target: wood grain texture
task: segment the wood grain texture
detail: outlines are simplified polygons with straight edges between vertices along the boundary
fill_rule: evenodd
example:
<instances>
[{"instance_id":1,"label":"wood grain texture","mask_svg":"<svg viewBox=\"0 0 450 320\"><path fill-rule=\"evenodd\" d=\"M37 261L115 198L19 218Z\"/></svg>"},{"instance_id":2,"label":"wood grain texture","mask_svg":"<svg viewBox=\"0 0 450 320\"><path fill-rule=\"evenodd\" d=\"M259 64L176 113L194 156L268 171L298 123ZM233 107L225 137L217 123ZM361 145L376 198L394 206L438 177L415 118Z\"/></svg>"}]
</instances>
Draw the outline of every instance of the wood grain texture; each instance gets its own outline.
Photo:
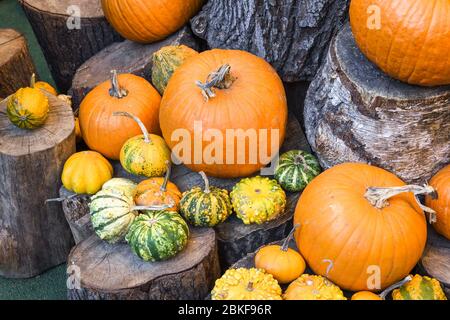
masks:
<instances>
[{"instance_id":1,"label":"wood grain texture","mask_svg":"<svg viewBox=\"0 0 450 320\"><path fill-rule=\"evenodd\" d=\"M29 86L30 79L32 74L36 73L34 65L28 49L28 45L24 36L15 30L11 29L0 29L0 97L6 97L16 92L19 88Z\"/></svg>"},{"instance_id":2,"label":"wood grain texture","mask_svg":"<svg viewBox=\"0 0 450 320\"><path fill-rule=\"evenodd\" d=\"M102 49L112 43L122 39L113 29L108 23L102 12L100 0L66 0L62 1L54 0L19 0L31 25L45 56L54 79L58 86L61 92L66 92L70 88L73 76L80 65ZM70 19L73 12L69 10L69 6L78 6L80 9L80 28L73 28L73 23Z\"/></svg>"},{"instance_id":3,"label":"wood grain texture","mask_svg":"<svg viewBox=\"0 0 450 320\"><path fill-rule=\"evenodd\" d=\"M56 198L61 185L60 178L63 166L68 157L75 152L75 143L74 120L70 107L54 96L48 95L50 106L49 116L44 126L32 131L22 130L11 124L6 114L6 101L0 102L0 261L0 275L13 278L26 278L35 276L48 269L64 262L73 244L72 236L59 204L52 203L44 204L47 199Z\"/></svg>"},{"instance_id":4,"label":"wood grain texture","mask_svg":"<svg viewBox=\"0 0 450 320\"><path fill-rule=\"evenodd\" d=\"M78 68L72 82L72 86L68 94L72 96L73 108L77 109L85 96L97 85L109 79L111 75L110 71L114 69L121 73L131 73L142 77L146 79L150 82L151 81L153 53L165 46L172 45L179 45L183 44L197 50L201 49L198 41L194 39L192 32L189 27L184 27L176 33L164 40L159 42L147 45L139 44L128 40L111 44L95 55Z\"/></svg>"},{"instance_id":5,"label":"wood grain texture","mask_svg":"<svg viewBox=\"0 0 450 320\"><path fill-rule=\"evenodd\" d=\"M284 81L312 80L324 58L330 41L333 36L346 20L349 0L209 0L198 15L191 20L191 25L195 34L206 41L211 48L239 49L251 52L265 59L274 66Z\"/></svg>"},{"instance_id":6,"label":"wood grain texture","mask_svg":"<svg viewBox=\"0 0 450 320\"><path fill-rule=\"evenodd\" d=\"M215 233L211 228L191 228L191 232L187 246L183 251L173 258L165 261L157 262L145 262L132 253L130 247L126 244L119 244L111 245L103 241L94 235L83 241L72 250L68 259L68 266L77 266L80 271L81 288L68 290L68 298L73 300L184 300L203 299L211 291L215 280L220 276Z\"/></svg>"},{"instance_id":7,"label":"wood grain texture","mask_svg":"<svg viewBox=\"0 0 450 320\"><path fill-rule=\"evenodd\" d=\"M305 103L305 124L308 140L324 168L328 168L343 162L364 162L387 169L409 183L424 183L446 164L450 161L450 87L429 88L413 86L391 79L365 58L356 46L348 25L339 34L331 45L326 62L309 87Z\"/></svg>"}]
</instances>

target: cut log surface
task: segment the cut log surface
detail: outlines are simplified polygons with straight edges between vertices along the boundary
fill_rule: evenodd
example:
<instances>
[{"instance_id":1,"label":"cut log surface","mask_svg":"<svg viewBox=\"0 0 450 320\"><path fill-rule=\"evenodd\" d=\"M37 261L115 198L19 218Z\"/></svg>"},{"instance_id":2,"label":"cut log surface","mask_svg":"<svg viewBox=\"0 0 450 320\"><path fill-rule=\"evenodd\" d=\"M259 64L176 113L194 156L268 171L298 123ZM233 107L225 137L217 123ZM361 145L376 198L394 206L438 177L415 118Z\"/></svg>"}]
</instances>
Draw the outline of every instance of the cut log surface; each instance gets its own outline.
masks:
<instances>
[{"instance_id":1,"label":"cut log surface","mask_svg":"<svg viewBox=\"0 0 450 320\"><path fill-rule=\"evenodd\" d=\"M200 50L198 41L194 39L192 32L189 27L185 27L165 40L159 42L147 45L140 44L127 40L112 44L101 51L84 63L77 71L73 80L69 93L72 97L73 105L74 109L78 108L84 97L97 85L107 80L111 77L111 70L115 69L120 73L131 73L143 77L151 82L152 64L153 53L165 46L183 44L196 50Z\"/></svg>"},{"instance_id":2,"label":"cut log surface","mask_svg":"<svg viewBox=\"0 0 450 320\"><path fill-rule=\"evenodd\" d=\"M292 217L299 197L299 193L287 193L287 206L284 214L277 219L261 225L245 225L234 215L224 222L215 228L217 235L221 264L222 268L226 268L250 252L265 244L284 238L288 234L292 227ZM69 198L72 194L63 188L60 191L61 196L68 198L63 204L66 216L69 220L69 224L78 228L84 226L73 235L77 239L81 239L77 236L81 234L87 235L93 233L92 227L85 216L89 215L88 209L86 203L82 200L78 200L77 197ZM281 151L282 152L295 149L300 149L310 152L309 146L298 122L292 114L290 114L287 132L287 137ZM199 174L191 171L186 167L182 165L178 166L174 166L171 179L179 188L183 192L190 189L195 186L203 186L203 181ZM231 191L232 187L241 179L219 179L211 177L210 184ZM124 171L119 162L114 162L115 176L120 177L128 178L138 182L145 179L132 176Z\"/></svg>"},{"instance_id":3,"label":"cut log surface","mask_svg":"<svg viewBox=\"0 0 450 320\"><path fill-rule=\"evenodd\" d=\"M192 29L197 36L206 40L210 48L240 49L251 52L263 58L273 65L284 81L312 80L320 66L326 53L329 43L336 31L340 29L347 17L349 0L210 0L198 15L191 20Z\"/></svg>"},{"instance_id":4,"label":"cut log surface","mask_svg":"<svg viewBox=\"0 0 450 320\"><path fill-rule=\"evenodd\" d=\"M30 82L31 75L36 72L35 67L30 56L26 40L22 34L12 29L0 29L0 97L6 97L14 93L20 88L28 86Z\"/></svg>"},{"instance_id":5,"label":"cut log surface","mask_svg":"<svg viewBox=\"0 0 450 320\"><path fill-rule=\"evenodd\" d=\"M173 258L165 261L157 262L145 262L132 253L130 247L126 244L118 244L112 245L103 241L94 235L82 242L73 249L68 258L68 266L79 273L72 276L79 276L80 288L68 289L68 299L75 300L184 300L204 299L213 287L215 281L220 275L215 232L209 228L191 228L191 232L187 246L183 251Z\"/></svg>"},{"instance_id":6,"label":"cut log surface","mask_svg":"<svg viewBox=\"0 0 450 320\"><path fill-rule=\"evenodd\" d=\"M30 22L52 72L53 77L61 92L65 92L70 88L72 79L78 67L87 60L102 49L112 43L122 39L107 22L102 10L100 0L20 0L24 10Z\"/></svg>"},{"instance_id":7,"label":"cut log surface","mask_svg":"<svg viewBox=\"0 0 450 320\"><path fill-rule=\"evenodd\" d=\"M338 35L330 47L326 62L309 87L305 103L305 124L307 137L312 149L316 152L323 167L328 168L343 162L364 162L387 169L409 183L424 183L446 164L450 161L450 87L439 87L431 88L412 86L390 78L379 70L376 66L367 60L357 47L348 24Z\"/></svg>"},{"instance_id":8,"label":"cut log surface","mask_svg":"<svg viewBox=\"0 0 450 320\"><path fill-rule=\"evenodd\" d=\"M74 118L70 107L56 97L49 95L50 111L46 122L43 127L30 131L20 129L11 124L6 114L6 101L0 102L0 247L0 275L13 278L25 278L35 276L50 268L65 262L73 242L71 233L59 204L55 203L44 204L47 199L56 198L61 184L60 179L63 166L68 157L75 152Z\"/></svg>"}]
</instances>

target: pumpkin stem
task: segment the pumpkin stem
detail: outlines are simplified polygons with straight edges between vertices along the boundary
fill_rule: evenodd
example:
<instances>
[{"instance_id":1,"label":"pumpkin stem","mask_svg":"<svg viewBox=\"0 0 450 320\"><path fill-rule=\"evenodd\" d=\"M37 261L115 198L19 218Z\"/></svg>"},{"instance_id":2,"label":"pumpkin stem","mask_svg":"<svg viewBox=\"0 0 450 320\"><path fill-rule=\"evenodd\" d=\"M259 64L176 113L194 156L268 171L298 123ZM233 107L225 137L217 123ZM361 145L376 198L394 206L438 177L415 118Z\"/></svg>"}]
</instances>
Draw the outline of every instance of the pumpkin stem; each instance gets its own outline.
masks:
<instances>
[{"instance_id":1,"label":"pumpkin stem","mask_svg":"<svg viewBox=\"0 0 450 320\"><path fill-rule=\"evenodd\" d=\"M112 70L111 73L112 73L111 82L111 88L109 91L110 96L120 99L127 96L128 95L128 91L125 89L120 87L118 80L118 75L116 70Z\"/></svg>"},{"instance_id":2,"label":"pumpkin stem","mask_svg":"<svg viewBox=\"0 0 450 320\"><path fill-rule=\"evenodd\" d=\"M214 98L216 95L213 88L224 89L229 89L233 83L237 79L231 75L231 66L228 64L224 64L226 65L221 66L218 70L209 74L207 78L205 84L198 80L194 83L202 90L201 92L207 102L210 98Z\"/></svg>"},{"instance_id":3,"label":"pumpkin stem","mask_svg":"<svg viewBox=\"0 0 450 320\"><path fill-rule=\"evenodd\" d=\"M436 212L432 209L421 204L417 197L419 195L430 195L435 196L436 192L432 186L426 185L422 186L416 185L407 185L400 187L369 187L365 194L365 198L375 207L379 209L383 209L389 205L388 199L402 193L409 192L413 193L416 201L420 208L425 212L429 214L430 223L436 223Z\"/></svg>"},{"instance_id":4,"label":"pumpkin stem","mask_svg":"<svg viewBox=\"0 0 450 320\"><path fill-rule=\"evenodd\" d=\"M390 286L383 291L379 296L384 300L385 300L388 294L392 291L398 288L411 281L412 280L412 276L410 275L409 274L406 278L399 282Z\"/></svg>"},{"instance_id":5,"label":"pumpkin stem","mask_svg":"<svg viewBox=\"0 0 450 320\"><path fill-rule=\"evenodd\" d=\"M33 88L35 87L36 81L36 76L34 72L31 76L30 81L30 87Z\"/></svg>"},{"instance_id":6,"label":"pumpkin stem","mask_svg":"<svg viewBox=\"0 0 450 320\"><path fill-rule=\"evenodd\" d=\"M170 178L171 172L171 165L170 161L166 160L166 168L167 168L163 183L161 186L160 191L162 192L166 192L167 190L167 186Z\"/></svg>"},{"instance_id":7,"label":"pumpkin stem","mask_svg":"<svg viewBox=\"0 0 450 320\"><path fill-rule=\"evenodd\" d=\"M205 186L204 191L206 193L210 193L210 189L209 180L206 174L203 171L199 172L199 173L204 181Z\"/></svg>"},{"instance_id":8,"label":"pumpkin stem","mask_svg":"<svg viewBox=\"0 0 450 320\"><path fill-rule=\"evenodd\" d=\"M296 224L290 232L284 241L281 247L281 250L285 252L288 251L289 245L290 242L293 237L294 233L295 233L296 229L300 227L300 224Z\"/></svg>"},{"instance_id":9,"label":"pumpkin stem","mask_svg":"<svg viewBox=\"0 0 450 320\"><path fill-rule=\"evenodd\" d=\"M116 116L124 116L133 119L139 126L144 136L144 142L147 143L152 143L149 133L147 129L141 120L136 116L128 112L123 112L119 111L121 112L114 112L113 115Z\"/></svg>"},{"instance_id":10,"label":"pumpkin stem","mask_svg":"<svg viewBox=\"0 0 450 320\"><path fill-rule=\"evenodd\" d=\"M254 289L254 283L253 282L249 282L246 289L248 290L246 291L253 291Z\"/></svg>"}]
</instances>

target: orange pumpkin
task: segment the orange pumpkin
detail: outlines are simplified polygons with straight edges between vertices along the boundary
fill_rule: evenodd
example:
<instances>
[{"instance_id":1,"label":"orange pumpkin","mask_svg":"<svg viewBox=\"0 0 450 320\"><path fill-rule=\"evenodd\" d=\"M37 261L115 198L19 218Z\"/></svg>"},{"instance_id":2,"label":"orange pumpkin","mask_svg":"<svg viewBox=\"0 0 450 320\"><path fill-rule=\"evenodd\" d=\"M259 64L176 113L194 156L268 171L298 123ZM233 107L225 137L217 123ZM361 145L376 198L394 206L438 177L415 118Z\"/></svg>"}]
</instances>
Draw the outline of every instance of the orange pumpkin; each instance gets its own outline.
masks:
<instances>
[{"instance_id":1,"label":"orange pumpkin","mask_svg":"<svg viewBox=\"0 0 450 320\"><path fill-rule=\"evenodd\" d=\"M426 86L433 86L450 84L450 61L448 57L450 49L450 0L404 0L400 1L388 0L352 0L350 7L350 22L356 42L361 50L369 59L380 67L385 72L392 77L408 83Z\"/></svg>"},{"instance_id":2,"label":"orange pumpkin","mask_svg":"<svg viewBox=\"0 0 450 320\"><path fill-rule=\"evenodd\" d=\"M160 134L158 115L161 98L158 92L143 78L130 74L122 74L118 76L116 72L112 70L112 77L111 82L107 81L99 85L95 88L85 97L80 106L79 115L80 127L83 139L90 149L97 151L111 159L118 160L120 157L120 152L123 144L129 139L142 133L138 124L130 118L112 116L116 112L131 112L141 120L150 133Z\"/></svg>"},{"instance_id":3,"label":"orange pumpkin","mask_svg":"<svg viewBox=\"0 0 450 320\"><path fill-rule=\"evenodd\" d=\"M296 207L294 223L302 226L295 233L296 241L302 255L315 274L324 275L343 289L354 291L373 290L367 286L371 275L376 279L379 275L381 290L407 276L420 259L425 246L427 235L427 227L424 213L413 194L423 194L434 191L430 187L408 186L392 173L376 167L360 163L345 163L327 170L312 181L303 192ZM331 261L334 267L328 271L326 261Z\"/></svg>"},{"instance_id":4,"label":"orange pumpkin","mask_svg":"<svg viewBox=\"0 0 450 320\"><path fill-rule=\"evenodd\" d=\"M284 139L287 119L287 107L285 91L282 82L274 69L265 60L243 51L213 49L192 57L175 72L167 87L161 103L160 122L164 138L176 157L191 169L197 172L203 171L209 176L228 178L248 176L266 165L277 153ZM188 143L178 143L188 138ZM186 150L180 151L180 145L184 146ZM180 133L179 128L187 130Z\"/></svg>"},{"instance_id":5,"label":"orange pumpkin","mask_svg":"<svg viewBox=\"0 0 450 320\"><path fill-rule=\"evenodd\" d=\"M171 172L171 164L166 162L167 166L167 171L165 177L163 178L158 177L145 180L138 184L136 191L135 200L136 205L141 206L167 205L171 205L170 209L177 211L179 210L179 205L182 195L182 194L178 188L175 184L169 181Z\"/></svg>"},{"instance_id":6,"label":"orange pumpkin","mask_svg":"<svg viewBox=\"0 0 450 320\"><path fill-rule=\"evenodd\" d=\"M450 239L450 165L448 165L440 171L430 180L430 184L436 191L438 197L426 196L426 205L436 211L436 222L432 224L436 231L448 239Z\"/></svg>"},{"instance_id":7,"label":"orange pumpkin","mask_svg":"<svg viewBox=\"0 0 450 320\"><path fill-rule=\"evenodd\" d=\"M204 2L204 0L139 0L102 0L103 11L107 19L117 32L119 32L123 37L133 41L144 43L151 43L165 38L179 29L189 21L200 9Z\"/></svg>"}]
</instances>

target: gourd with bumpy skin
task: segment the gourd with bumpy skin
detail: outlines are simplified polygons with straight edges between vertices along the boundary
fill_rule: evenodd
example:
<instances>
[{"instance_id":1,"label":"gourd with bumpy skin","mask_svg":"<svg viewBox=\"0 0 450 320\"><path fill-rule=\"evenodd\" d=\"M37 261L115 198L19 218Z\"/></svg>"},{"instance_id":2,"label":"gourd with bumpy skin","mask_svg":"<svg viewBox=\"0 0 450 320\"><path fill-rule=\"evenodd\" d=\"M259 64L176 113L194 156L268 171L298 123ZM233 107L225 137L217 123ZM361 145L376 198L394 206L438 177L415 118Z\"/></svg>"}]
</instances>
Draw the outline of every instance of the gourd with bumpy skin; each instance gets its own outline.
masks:
<instances>
[{"instance_id":1,"label":"gourd with bumpy skin","mask_svg":"<svg viewBox=\"0 0 450 320\"><path fill-rule=\"evenodd\" d=\"M175 71L189 58L198 54L198 52L184 45L180 45L178 46L167 46L162 48L158 51L153 54L152 79L152 83L161 95L163 95L170 79Z\"/></svg>"},{"instance_id":2,"label":"gourd with bumpy skin","mask_svg":"<svg viewBox=\"0 0 450 320\"><path fill-rule=\"evenodd\" d=\"M339 287L332 283L327 279L321 276L304 274L290 284L283 296L284 300L347 300L343 294L342 290Z\"/></svg>"},{"instance_id":3,"label":"gourd with bumpy skin","mask_svg":"<svg viewBox=\"0 0 450 320\"><path fill-rule=\"evenodd\" d=\"M259 249L255 257L255 267L258 268L263 269L274 276L277 281L282 284L287 284L298 278L305 270L306 264L302 256L296 251L290 248L289 249L289 244L292 239L294 231L299 226L295 226L290 233L281 246L279 245L268 245Z\"/></svg>"},{"instance_id":4,"label":"gourd with bumpy skin","mask_svg":"<svg viewBox=\"0 0 450 320\"><path fill-rule=\"evenodd\" d=\"M74 154L68 159L64 165L62 176L62 183L66 189L79 194L95 194L101 189L105 182L111 179L113 174L113 168L109 161L99 153L94 151L84 151Z\"/></svg>"},{"instance_id":5,"label":"gourd with bumpy skin","mask_svg":"<svg viewBox=\"0 0 450 320\"><path fill-rule=\"evenodd\" d=\"M285 190L292 192L298 192L304 189L310 181L316 177L321 172L321 168L319 162L313 155L301 150L292 150L281 155L275 171L275 178L283 188Z\"/></svg>"},{"instance_id":6,"label":"gourd with bumpy skin","mask_svg":"<svg viewBox=\"0 0 450 320\"><path fill-rule=\"evenodd\" d=\"M430 186L434 188L436 192L436 197L428 196L427 195L425 205L436 211L436 222L432 225L437 232L445 237L450 240L450 165L447 165L434 176L429 182Z\"/></svg>"},{"instance_id":7,"label":"gourd with bumpy skin","mask_svg":"<svg viewBox=\"0 0 450 320\"><path fill-rule=\"evenodd\" d=\"M157 177L142 181L137 187L136 191L135 200L136 204L141 206L154 205L160 205L165 204L171 207L167 208L178 212L179 208L179 203L181 199L182 195L177 186L173 183L169 181L171 172L171 165L168 161L166 162L167 170L166 174L164 178Z\"/></svg>"},{"instance_id":8,"label":"gourd with bumpy skin","mask_svg":"<svg viewBox=\"0 0 450 320\"><path fill-rule=\"evenodd\" d=\"M123 112L115 112L114 116L123 116L132 118L138 124L141 129L143 134L129 139L123 146L120 153L120 161L124 169L128 172L137 176L154 177L158 177L163 176L166 171L166 162L170 162L171 153L165 142L160 136L149 134L146 128L140 119L131 113Z\"/></svg>"},{"instance_id":9,"label":"gourd with bumpy skin","mask_svg":"<svg viewBox=\"0 0 450 320\"><path fill-rule=\"evenodd\" d=\"M253 224L251 223L261 224L275 219L283 213L286 205L286 196L280 185L274 180L265 177L258 176L250 178L245 178L235 185L231 193L231 201L238 218L242 220L246 224Z\"/></svg>"},{"instance_id":10,"label":"gourd with bumpy skin","mask_svg":"<svg viewBox=\"0 0 450 320\"><path fill-rule=\"evenodd\" d=\"M32 74L30 86L32 88L36 88L44 91L52 95L57 96L58 94L55 88L50 85L49 83L41 81L36 82L36 78L35 74Z\"/></svg>"},{"instance_id":11,"label":"gourd with bumpy skin","mask_svg":"<svg viewBox=\"0 0 450 320\"><path fill-rule=\"evenodd\" d=\"M227 270L221 278L217 280L211 294L211 300L281 300L282 291L278 283L272 276L261 269L251 268L252 269L240 268Z\"/></svg>"},{"instance_id":12,"label":"gourd with bumpy skin","mask_svg":"<svg viewBox=\"0 0 450 320\"><path fill-rule=\"evenodd\" d=\"M102 187L102 190L118 190L123 192L134 196L136 192L137 187L136 183L128 179L122 178L113 178L104 183Z\"/></svg>"},{"instance_id":13,"label":"gourd with bumpy skin","mask_svg":"<svg viewBox=\"0 0 450 320\"><path fill-rule=\"evenodd\" d=\"M205 183L205 188L195 187L188 191L184 192L180 204L180 212L187 221L194 226L203 227L213 227L225 221L232 213L232 208L229 196L227 190L209 186L208 178L204 172L199 172Z\"/></svg>"},{"instance_id":14,"label":"gourd with bumpy skin","mask_svg":"<svg viewBox=\"0 0 450 320\"><path fill-rule=\"evenodd\" d=\"M40 90L36 88L30 88L28 87L19 89L16 93L10 96L8 100L6 112L9 119L14 125L22 129L34 129L43 126L48 116L49 108L49 102L47 96Z\"/></svg>"},{"instance_id":15,"label":"gourd with bumpy skin","mask_svg":"<svg viewBox=\"0 0 450 320\"><path fill-rule=\"evenodd\" d=\"M136 218L130 227L126 240L129 244L135 254L145 261L159 261L171 258L184 249L187 244L189 235L189 229L187 224L178 213L174 211L165 210L163 211L148 211Z\"/></svg>"},{"instance_id":16,"label":"gourd with bumpy skin","mask_svg":"<svg viewBox=\"0 0 450 320\"><path fill-rule=\"evenodd\" d=\"M394 290L392 294L393 300L447 300L446 296L442 289L440 282L438 280L425 276L418 275L414 275L410 281L398 289Z\"/></svg>"}]
</instances>

